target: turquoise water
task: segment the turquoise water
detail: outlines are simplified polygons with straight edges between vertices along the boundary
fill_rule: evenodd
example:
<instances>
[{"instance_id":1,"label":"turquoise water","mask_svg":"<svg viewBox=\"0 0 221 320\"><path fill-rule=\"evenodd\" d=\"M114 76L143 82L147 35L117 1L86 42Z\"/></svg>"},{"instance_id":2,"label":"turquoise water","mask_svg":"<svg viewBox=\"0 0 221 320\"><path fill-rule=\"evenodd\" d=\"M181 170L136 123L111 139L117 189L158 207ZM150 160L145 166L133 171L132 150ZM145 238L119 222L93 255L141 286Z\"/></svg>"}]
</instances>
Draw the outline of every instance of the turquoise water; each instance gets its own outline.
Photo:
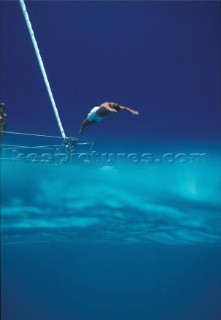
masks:
<instances>
[{"instance_id":1,"label":"turquoise water","mask_svg":"<svg viewBox=\"0 0 221 320\"><path fill-rule=\"evenodd\" d=\"M221 283L220 271L221 267L221 235L219 154L212 149L208 153L208 158L198 162L137 162L134 156L118 163L111 160L98 162L83 158L73 163L43 163L39 161L2 161L1 171L2 183L2 290L3 320L24 319L62 319L66 320L123 319L175 319L219 319L221 312L219 300ZM142 149L136 154L142 155Z\"/></svg>"},{"instance_id":2,"label":"turquoise water","mask_svg":"<svg viewBox=\"0 0 221 320\"><path fill-rule=\"evenodd\" d=\"M28 161L24 162L2 162L2 183L4 187L2 191L2 229L3 243L11 243L31 241L64 241L85 242L90 241L102 243L122 243L133 244L139 243L190 244L220 244L221 239L220 226L221 221L220 212L220 188L219 161L217 155L212 154L206 161L199 159L198 163L164 163L137 162L136 158L115 162L112 156L105 162L100 156L100 163L94 162L91 157L87 163L84 156L77 162L58 165Z\"/></svg>"}]
</instances>

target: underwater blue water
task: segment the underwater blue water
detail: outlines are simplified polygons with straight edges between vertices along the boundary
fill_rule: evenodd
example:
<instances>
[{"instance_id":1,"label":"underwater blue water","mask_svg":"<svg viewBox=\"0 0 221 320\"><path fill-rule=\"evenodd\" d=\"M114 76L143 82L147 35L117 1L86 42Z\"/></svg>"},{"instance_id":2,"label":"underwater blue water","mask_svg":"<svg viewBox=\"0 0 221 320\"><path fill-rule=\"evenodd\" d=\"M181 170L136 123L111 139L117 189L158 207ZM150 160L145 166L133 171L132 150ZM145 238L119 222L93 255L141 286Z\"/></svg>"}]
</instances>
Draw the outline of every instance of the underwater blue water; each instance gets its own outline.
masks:
<instances>
[{"instance_id":1,"label":"underwater blue water","mask_svg":"<svg viewBox=\"0 0 221 320\"><path fill-rule=\"evenodd\" d=\"M220 319L221 313L220 301L221 291L221 214L219 152L212 148L193 147L188 149L173 148L147 149L160 159L167 149L175 154L184 149L186 155L194 151L206 151L208 158L200 158L198 162L166 161L149 163L139 161L133 157L120 162L113 158L96 158L99 162L83 158L72 163L43 163L33 159L1 161L2 192L2 314L4 320L24 319L88 320L111 319L168 319L172 320L183 319ZM105 151L105 146L97 146L96 151L100 154ZM144 151L141 147L136 150L140 158ZM124 145L123 151L130 155L131 150Z\"/></svg>"}]
</instances>

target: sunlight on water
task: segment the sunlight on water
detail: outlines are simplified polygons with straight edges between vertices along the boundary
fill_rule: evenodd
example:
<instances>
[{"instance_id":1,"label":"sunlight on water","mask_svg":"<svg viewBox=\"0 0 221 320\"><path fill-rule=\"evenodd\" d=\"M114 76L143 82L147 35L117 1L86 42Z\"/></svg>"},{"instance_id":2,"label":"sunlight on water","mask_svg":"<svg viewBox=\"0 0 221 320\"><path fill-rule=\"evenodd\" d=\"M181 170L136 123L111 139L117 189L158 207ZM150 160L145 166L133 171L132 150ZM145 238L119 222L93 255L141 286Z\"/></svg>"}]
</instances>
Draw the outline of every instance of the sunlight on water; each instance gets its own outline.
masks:
<instances>
[{"instance_id":1,"label":"sunlight on water","mask_svg":"<svg viewBox=\"0 0 221 320\"><path fill-rule=\"evenodd\" d=\"M51 164L2 162L2 237L3 243L10 243L30 241L44 241L57 240L57 241L135 243L157 242L170 244L221 243L220 224L220 206L221 202L219 192L220 178L217 172L219 164L215 157L212 163L203 164L143 165L130 164L122 165L62 165L58 167Z\"/></svg>"}]
</instances>

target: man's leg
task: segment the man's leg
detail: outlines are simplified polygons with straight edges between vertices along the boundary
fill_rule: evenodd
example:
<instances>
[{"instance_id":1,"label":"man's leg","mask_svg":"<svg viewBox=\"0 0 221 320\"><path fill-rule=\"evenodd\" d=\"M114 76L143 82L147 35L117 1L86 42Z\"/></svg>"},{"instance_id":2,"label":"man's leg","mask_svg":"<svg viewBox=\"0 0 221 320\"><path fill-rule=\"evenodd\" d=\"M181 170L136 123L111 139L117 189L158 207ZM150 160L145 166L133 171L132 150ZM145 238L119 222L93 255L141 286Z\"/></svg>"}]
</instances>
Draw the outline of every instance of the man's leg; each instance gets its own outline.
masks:
<instances>
[{"instance_id":1,"label":"man's leg","mask_svg":"<svg viewBox=\"0 0 221 320\"><path fill-rule=\"evenodd\" d=\"M95 121L90 121L86 119L85 119L80 129L80 133L79 131L80 135L82 135L87 126L91 125L97 122Z\"/></svg>"}]
</instances>

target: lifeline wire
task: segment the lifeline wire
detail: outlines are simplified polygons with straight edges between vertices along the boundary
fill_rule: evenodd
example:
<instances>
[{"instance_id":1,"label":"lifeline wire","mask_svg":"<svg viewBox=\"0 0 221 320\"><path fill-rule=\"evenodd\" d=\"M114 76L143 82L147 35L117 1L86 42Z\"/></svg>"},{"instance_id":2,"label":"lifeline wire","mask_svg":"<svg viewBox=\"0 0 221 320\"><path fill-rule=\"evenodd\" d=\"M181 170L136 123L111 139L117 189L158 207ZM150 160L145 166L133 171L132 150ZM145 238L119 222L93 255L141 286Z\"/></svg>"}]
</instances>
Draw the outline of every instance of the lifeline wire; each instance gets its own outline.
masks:
<instances>
[{"instance_id":1,"label":"lifeline wire","mask_svg":"<svg viewBox=\"0 0 221 320\"><path fill-rule=\"evenodd\" d=\"M51 138L62 139L62 137L58 136L53 136L40 134L30 133L22 133L10 131L4 131L4 135L5 133L8 134L20 135L29 136L34 136L38 137ZM94 142L92 140L88 140L85 142L78 142L78 144L92 144L92 146ZM77 139L77 141L85 141L85 139ZM67 137L65 138L69 138L71 137Z\"/></svg>"},{"instance_id":2,"label":"lifeline wire","mask_svg":"<svg viewBox=\"0 0 221 320\"><path fill-rule=\"evenodd\" d=\"M47 76L42 59L40 53L34 33L29 17L24 1L25 0L19 0L25 19L31 38L35 51L39 64L44 80L52 105L57 121L61 134L63 138L66 138L66 136L60 119L58 111L56 105Z\"/></svg>"}]
</instances>

